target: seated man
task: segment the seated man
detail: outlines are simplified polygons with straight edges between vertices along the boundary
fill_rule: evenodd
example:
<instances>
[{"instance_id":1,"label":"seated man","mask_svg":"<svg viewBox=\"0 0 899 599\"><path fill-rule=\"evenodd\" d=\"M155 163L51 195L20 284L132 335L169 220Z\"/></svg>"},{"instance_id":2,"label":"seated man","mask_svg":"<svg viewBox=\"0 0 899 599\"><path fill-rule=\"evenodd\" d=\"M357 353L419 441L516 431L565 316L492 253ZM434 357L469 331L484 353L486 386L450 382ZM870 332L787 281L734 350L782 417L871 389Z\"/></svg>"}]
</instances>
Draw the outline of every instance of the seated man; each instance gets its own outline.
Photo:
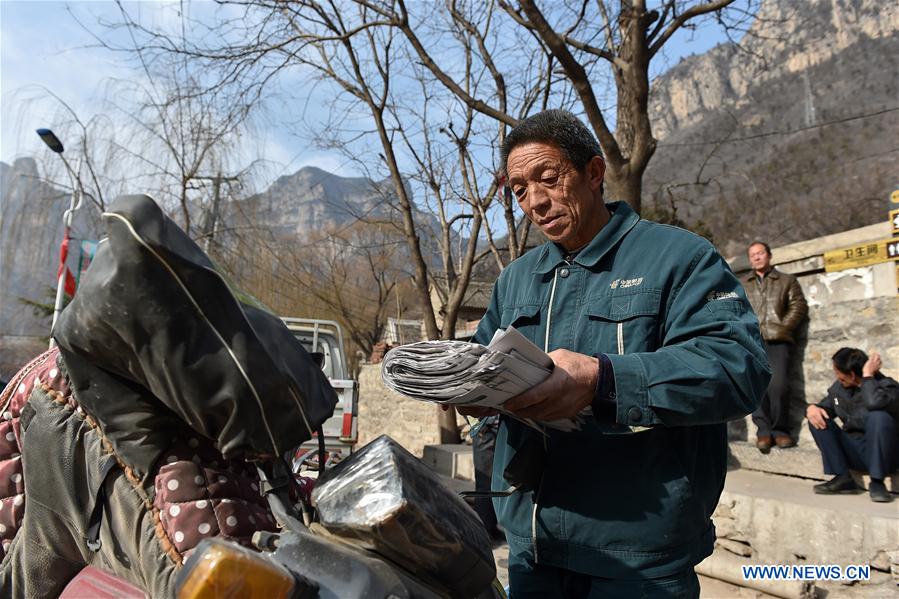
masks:
<instances>
[{"instance_id":1,"label":"seated man","mask_svg":"<svg viewBox=\"0 0 899 599\"><path fill-rule=\"evenodd\" d=\"M832 480L814 486L814 492L821 494L854 493L861 490L849 473L849 469L866 470L872 478L869 489L871 500L877 502L890 502L893 498L884 485L884 478L899 467L899 382L880 373L882 362L880 356L874 351L869 358L861 349L842 348L833 355L833 367L837 380L830 388L826 398L817 404L808 405L806 415L815 441L822 453L825 474L835 474ZM842 428L833 421L838 416L842 423Z\"/></svg>"}]
</instances>

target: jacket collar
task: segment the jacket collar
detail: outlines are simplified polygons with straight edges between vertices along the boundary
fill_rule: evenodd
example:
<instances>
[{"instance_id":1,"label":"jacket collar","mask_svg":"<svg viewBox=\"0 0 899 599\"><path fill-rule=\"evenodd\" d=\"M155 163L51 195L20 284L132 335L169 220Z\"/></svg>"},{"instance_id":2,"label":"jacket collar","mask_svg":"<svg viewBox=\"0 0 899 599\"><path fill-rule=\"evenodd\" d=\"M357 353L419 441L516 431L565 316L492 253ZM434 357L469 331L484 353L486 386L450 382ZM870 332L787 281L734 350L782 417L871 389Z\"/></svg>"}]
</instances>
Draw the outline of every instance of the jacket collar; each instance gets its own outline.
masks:
<instances>
[{"instance_id":1,"label":"jacket collar","mask_svg":"<svg viewBox=\"0 0 899 599\"><path fill-rule=\"evenodd\" d=\"M574 261L583 267L592 267L636 225L640 218L626 202L620 201L606 204L611 217L608 223L603 227L586 247L578 253ZM565 251L562 247L555 243L549 242L542 247L540 256L537 261L534 272L544 274L552 270L564 261Z\"/></svg>"},{"instance_id":2,"label":"jacket collar","mask_svg":"<svg viewBox=\"0 0 899 599\"><path fill-rule=\"evenodd\" d=\"M773 268L765 275L765 279L779 279L780 275L779 271L775 268ZM750 270L749 274L746 277L745 281L752 281L757 279L757 276L754 270Z\"/></svg>"}]
</instances>

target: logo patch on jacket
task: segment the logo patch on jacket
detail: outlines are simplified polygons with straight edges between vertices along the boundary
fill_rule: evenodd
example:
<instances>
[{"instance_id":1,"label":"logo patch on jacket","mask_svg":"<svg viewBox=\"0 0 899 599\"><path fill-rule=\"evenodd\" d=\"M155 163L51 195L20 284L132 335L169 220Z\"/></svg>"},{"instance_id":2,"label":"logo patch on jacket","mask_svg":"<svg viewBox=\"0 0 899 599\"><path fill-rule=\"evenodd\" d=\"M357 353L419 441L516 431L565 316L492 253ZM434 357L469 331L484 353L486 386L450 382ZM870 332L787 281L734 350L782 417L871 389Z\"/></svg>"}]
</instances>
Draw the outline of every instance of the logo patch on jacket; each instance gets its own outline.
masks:
<instances>
[{"instance_id":1,"label":"logo patch on jacket","mask_svg":"<svg viewBox=\"0 0 899 599\"><path fill-rule=\"evenodd\" d=\"M641 285L645 277L637 277L639 278L625 279L617 279L611 282L610 287L611 289L626 288Z\"/></svg>"},{"instance_id":2,"label":"logo patch on jacket","mask_svg":"<svg viewBox=\"0 0 899 599\"><path fill-rule=\"evenodd\" d=\"M731 299L739 299L739 295L734 291L725 292L721 291L712 291L707 294L706 298L708 302L720 300Z\"/></svg>"}]
</instances>

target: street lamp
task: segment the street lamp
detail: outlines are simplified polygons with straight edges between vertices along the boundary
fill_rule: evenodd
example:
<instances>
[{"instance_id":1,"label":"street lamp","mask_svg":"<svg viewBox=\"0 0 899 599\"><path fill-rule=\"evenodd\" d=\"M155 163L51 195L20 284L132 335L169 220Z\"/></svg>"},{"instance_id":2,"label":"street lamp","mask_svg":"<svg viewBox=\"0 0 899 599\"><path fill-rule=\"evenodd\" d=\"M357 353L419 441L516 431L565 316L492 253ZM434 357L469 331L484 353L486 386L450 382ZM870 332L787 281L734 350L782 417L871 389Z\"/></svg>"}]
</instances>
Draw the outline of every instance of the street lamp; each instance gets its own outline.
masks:
<instances>
[{"instance_id":1,"label":"street lamp","mask_svg":"<svg viewBox=\"0 0 899 599\"><path fill-rule=\"evenodd\" d=\"M64 147L62 143L50 129L40 128L35 131L43 142L55 153L60 156L72 181L72 193L69 207L63 215L64 227L64 237L61 263L57 286L51 329L55 324L62 309L63 305L66 272L65 259L74 211L80 208L84 193L80 178L63 155ZM51 336L50 347L54 347L55 343Z\"/></svg>"}]
</instances>

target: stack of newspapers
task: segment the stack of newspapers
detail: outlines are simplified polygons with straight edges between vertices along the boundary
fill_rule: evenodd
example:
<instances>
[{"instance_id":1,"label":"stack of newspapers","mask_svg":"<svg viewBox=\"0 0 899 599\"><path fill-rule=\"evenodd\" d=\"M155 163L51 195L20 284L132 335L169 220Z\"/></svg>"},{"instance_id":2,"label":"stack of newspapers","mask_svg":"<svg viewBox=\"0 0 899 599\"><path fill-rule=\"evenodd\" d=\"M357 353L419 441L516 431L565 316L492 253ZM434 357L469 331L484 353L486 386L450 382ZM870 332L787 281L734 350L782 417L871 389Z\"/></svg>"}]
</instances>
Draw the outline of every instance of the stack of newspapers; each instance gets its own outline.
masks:
<instances>
[{"instance_id":1,"label":"stack of newspapers","mask_svg":"<svg viewBox=\"0 0 899 599\"><path fill-rule=\"evenodd\" d=\"M409 344L392 349L385 355L381 371L383 381L390 388L412 399L462 407L488 407L506 413L502 406L505 401L532 388L548 378L554 365L550 357L513 328L498 330L488 346L460 341L426 341ZM520 419L540 431L545 427L566 431L578 430L579 422L569 419L546 422L536 422Z\"/></svg>"}]
</instances>

